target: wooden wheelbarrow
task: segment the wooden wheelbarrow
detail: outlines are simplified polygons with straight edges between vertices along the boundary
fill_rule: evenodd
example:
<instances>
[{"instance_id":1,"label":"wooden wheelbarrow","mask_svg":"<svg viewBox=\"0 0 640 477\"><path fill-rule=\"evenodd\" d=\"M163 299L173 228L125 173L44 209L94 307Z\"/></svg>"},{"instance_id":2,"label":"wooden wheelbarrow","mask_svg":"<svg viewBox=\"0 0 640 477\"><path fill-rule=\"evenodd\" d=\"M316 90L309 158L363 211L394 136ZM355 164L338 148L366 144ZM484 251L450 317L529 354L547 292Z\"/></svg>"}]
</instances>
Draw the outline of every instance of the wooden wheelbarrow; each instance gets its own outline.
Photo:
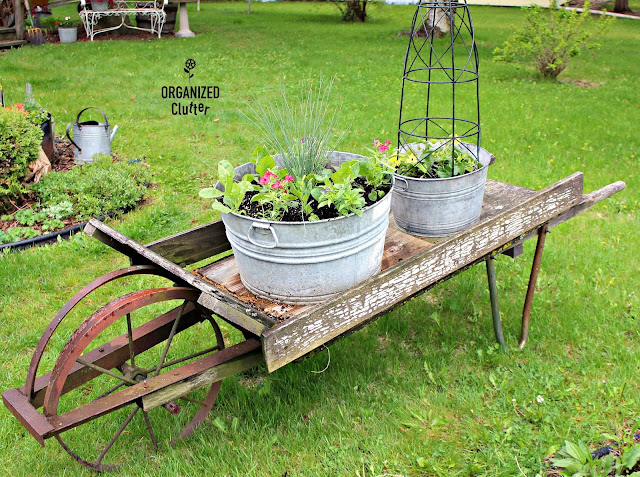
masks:
<instances>
[{"instance_id":1,"label":"wooden wheelbarrow","mask_svg":"<svg viewBox=\"0 0 640 477\"><path fill-rule=\"evenodd\" d=\"M102 462L135 417L157 448L156 436L150 415L155 408L165 408L175 420L173 440L190 435L202 423L215 403L223 379L263 363L269 372L330 345L416 295L480 262L486 261L496 339L504 347L495 283L494 257L499 253L519 255L523 242L537 236L537 244L522 319L521 349L527 341L531 306L547 230L570 219L625 187L620 181L583 196L583 173L576 173L543 190L535 191L496 181L487 182L480 223L456 235L436 242L409 236L390 226L387 234L381 271L356 287L325 303L314 305L284 305L257 298L242 286L233 255L226 254L230 249L221 220L143 246L97 220L90 221L84 232L129 257L132 265L100 277L78 292L55 316L36 347L24 386L2 393L4 404L40 444L53 436L71 456L84 465L99 472L117 467ZM91 315L67 338L56 337L55 330L71 310L91 293L108 283L135 275L153 275L171 280L174 286L138 290L116 298ZM86 449L87 425L113 426L113 438L105 443L96 443L95 457L82 458L68 441L66 433L80 432L80 448ZM38 377L38 369L48 344L66 341L51 371ZM227 348L216 319L221 319L242 332L245 340ZM172 300L180 305L134 326L132 316ZM209 259L209 265L189 271L184 267ZM97 424L102 416L109 415L108 423Z\"/></svg>"}]
</instances>

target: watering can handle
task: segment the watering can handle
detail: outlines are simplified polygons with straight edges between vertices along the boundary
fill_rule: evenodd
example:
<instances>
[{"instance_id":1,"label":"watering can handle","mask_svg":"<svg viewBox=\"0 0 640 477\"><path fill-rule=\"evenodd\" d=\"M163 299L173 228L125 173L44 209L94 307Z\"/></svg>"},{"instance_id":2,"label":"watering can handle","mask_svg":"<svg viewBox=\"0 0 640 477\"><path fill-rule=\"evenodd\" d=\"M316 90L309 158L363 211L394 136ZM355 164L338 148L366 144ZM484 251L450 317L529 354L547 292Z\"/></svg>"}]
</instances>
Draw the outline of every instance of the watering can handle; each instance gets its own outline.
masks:
<instances>
[{"instance_id":1,"label":"watering can handle","mask_svg":"<svg viewBox=\"0 0 640 477\"><path fill-rule=\"evenodd\" d=\"M69 122L66 128L66 136L73 145L77 148L80 153L82 152L82 148L75 143L69 134L71 126L74 124Z\"/></svg>"},{"instance_id":2,"label":"watering can handle","mask_svg":"<svg viewBox=\"0 0 640 477\"><path fill-rule=\"evenodd\" d=\"M77 117L76 122L77 123L79 128L81 128L82 127L80 123L80 116L86 111L90 109L95 109L99 111L103 116L105 120L106 125L105 127L108 132L109 128L109 123L106 114L100 109L96 107L88 107L80 111Z\"/></svg>"}]
</instances>

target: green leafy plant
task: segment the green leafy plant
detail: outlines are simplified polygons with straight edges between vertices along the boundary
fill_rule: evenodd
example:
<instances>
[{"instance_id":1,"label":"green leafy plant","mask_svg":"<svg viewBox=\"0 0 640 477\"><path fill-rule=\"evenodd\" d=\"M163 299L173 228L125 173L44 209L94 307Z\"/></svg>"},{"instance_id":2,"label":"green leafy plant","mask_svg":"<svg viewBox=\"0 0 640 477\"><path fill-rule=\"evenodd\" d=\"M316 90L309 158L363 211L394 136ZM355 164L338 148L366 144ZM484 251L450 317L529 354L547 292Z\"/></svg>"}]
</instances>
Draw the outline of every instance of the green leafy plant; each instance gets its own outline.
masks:
<instances>
[{"instance_id":1,"label":"green leafy plant","mask_svg":"<svg viewBox=\"0 0 640 477\"><path fill-rule=\"evenodd\" d=\"M3 231L0 230L0 243L11 243L36 237L40 235L38 231L30 227L13 227Z\"/></svg>"},{"instance_id":2,"label":"green leafy plant","mask_svg":"<svg viewBox=\"0 0 640 477\"><path fill-rule=\"evenodd\" d=\"M592 19L587 0L582 13L561 9L553 2L548 11L537 5L524 8L525 16L525 24L508 38L502 46L494 50L494 59L498 61L523 62L533 64L544 77L555 78L565 69L570 60L586 48L593 50L599 46L593 41L604 34L614 22L615 18L602 15L599 20Z\"/></svg>"},{"instance_id":3,"label":"green leafy plant","mask_svg":"<svg viewBox=\"0 0 640 477\"><path fill-rule=\"evenodd\" d=\"M28 116L29 120L36 125L39 126L44 122L48 120L51 116L49 112L44 108L40 104L33 96L32 94L26 94L24 101L24 109L29 113Z\"/></svg>"},{"instance_id":4,"label":"green leafy plant","mask_svg":"<svg viewBox=\"0 0 640 477\"><path fill-rule=\"evenodd\" d=\"M229 161L221 161L218 167L219 180L224 187L224 191L213 188L207 188L200 191L200 196L206 198L221 199L213 201L213 208L223 213L235 212L241 214L245 214L244 206L247 193L252 192L251 201L260 205L254 216L263 220L280 221L291 208L300 209L300 220L318 220L318 215L314 212L315 208L335 208L338 215L342 216L354 213L362 216L362 209L368 204L364 198L366 185L372 190L367 196L372 203L383 197L389 189L391 181L391 173L388 167L377 163L376 159L366 158L344 162L338 169L323 169L318 173L307 174L297 179L289 173L288 169L276 167L274 158L267 153L263 147L257 147L252 160L256 165L256 174L247 174L239 181L235 181L235 170Z\"/></svg>"},{"instance_id":5,"label":"green leafy plant","mask_svg":"<svg viewBox=\"0 0 640 477\"><path fill-rule=\"evenodd\" d=\"M445 178L462 175L480 169L482 165L470 152L465 145L455 140L451 139L444 142L431 141L425 144L421 143L415 143L410 145L402 151L392 151L388 149L380 150L383 154L379 160L386 162L400 175L417 178ZM386 140L387 146L391 143Z\"/></svg>"},{"instance_id":6,"label":"green leafy plant","mask_svg":"<svg viewBox=\"0 0 640 477\"><path fill-rule=\"evenodd\" d=\"M79 16L66 16L64 17L59 17L54 21L54 25L58 28L71 28L79 26L82 22Z\"/></svg>"},{"instance_id":7,"label":"green leafy plant","mask_svg":"<svg viewBox=\"0 0 640 477\"><path fill-rule=\"evenodd\" d=\"M17 104L12 107L0 108L0 210L6 210L10 205L10 201L26 191L26 187L21 182L28 171L28 165L37 159L43 134L41 129L30 121L22 104Z\"/></svg>"},{"instance_id":8,"label":"green leafy plant","mask_svg":"<svg viewBox=\"0 0 640 477\"><path fill-rule=\"evenodd\" d=\"M93 163L88 163L74 168L67 172L52 172L43 177L41 181L33 187L47 215L53 218L63 218L69 211L69 204L72 204L74 213L79 219L83 219L100 216L110 212L119 211L132 207L140 201L146 192L150 177L148 167L143 163L133 163L115 160L109 156L103 155L95 155Z\"/></svg>"},{"instance_id":9,"label":"green leafy plant","mask_svg":"<svg viewBox=\"0 0 640 477\"><path fill-rule=\"evenodd\" d=\"M329 105L329 101L333 80L324 83L321 79L315 87L311 81L307 87L303 86L302 92L295 105L288 100L285 84L282 88L282 98L280 103L257 103L255 107L249 105L252 114L247 116L259 132L258 139L266 144L267 148L279 155L285 168L297 179L311 173L318 173L324 169L330 152L334 151L344 136L345 130L336 133L340 109Z\"/></svg>"},{"instance_id":10,"label":"green leafy plant","mask_svg":"<svg viewBox=\"0 0 640 477\"><path fill-rule=\"evenodd\" d=\"M576 444L566 440L564 445L550 460L553 465L558 468L561 475L573 477L582 477L620 475L640 477L640 443L635 442L634 434L638 427L638 425L627 439L604 433L604 437L614 442L612 451L600 458L594 457L585 444L581 441Z\"/></svg>"},{"instance_id":11,"label":"green leafy plant","mask_svg":"<svg viewBox=\"0 0 640 477\"><path fill-rule=\"evenodd\" d=\"M554 466L561 469L560 471L561 475L573 477L602 476L607 476L612 467L614 456L610 455L604 459L600 460L593 458L587 446L581 441L576 444L569 441L565 441L565 445L556 453L556 456L550 459Z\"/></svg>"},{"instance_id":12,"label":"green leafy plant","mask_svg":"<svg viewBox=\"0 0 640 477\"><path fill-rule=\"evenodd\" d=\"M37 212L30 208L20 210L15 213L15 219L19 224L27 226L32 226L36 223L43 220L47 217L47 214L43 212Z\"/></svg>"}]
</instances>

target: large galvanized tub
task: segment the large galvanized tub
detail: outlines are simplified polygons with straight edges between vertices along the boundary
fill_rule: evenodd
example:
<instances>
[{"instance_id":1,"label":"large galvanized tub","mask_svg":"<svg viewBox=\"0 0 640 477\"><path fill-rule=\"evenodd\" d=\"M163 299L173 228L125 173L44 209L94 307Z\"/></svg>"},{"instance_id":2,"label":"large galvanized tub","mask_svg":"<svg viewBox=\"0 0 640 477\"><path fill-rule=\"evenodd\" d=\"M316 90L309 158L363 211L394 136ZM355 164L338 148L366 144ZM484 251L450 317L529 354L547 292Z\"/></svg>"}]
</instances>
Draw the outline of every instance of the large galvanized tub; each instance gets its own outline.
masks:
<instances>
[{"instance_id":1,"label":"large galvanized tub","mask_svg":"<svg viewBox=\"0 0 640 477\"><path fill-rule=\"evenodd\" d=\"M448 178L430 179L413 178L396 174L393 188L391 209L397 227L403 231L413 235L436 238L450 236L467 228L477 222L480 217L488 167L491 161L491 154L482 147L464 143L464 147L475 153L477 147L479 160L483 167L473 172Z\"/></svg>"},{"instance_id":2,"label":"large galvanized tub","mask_svg":"<svg viewBox=\"0 0 640 477\"><path fill-rule=\"evenodd\" d=\"M391 199L390 192L379 201L363 210L362 218L354 214L347 216L311 222L271 222L231 213L222 215L227 237L232 247L243 285L254 294L272 301L291 304L309 304L322 302L372 276L380 270ZM336 152L331 157L330 164L337 165L344 161L363 157L353 154ZM240 179L244 174L256 172L253 164L246 164L236 168L236 178Z\"/></svg>"}]
</instances>

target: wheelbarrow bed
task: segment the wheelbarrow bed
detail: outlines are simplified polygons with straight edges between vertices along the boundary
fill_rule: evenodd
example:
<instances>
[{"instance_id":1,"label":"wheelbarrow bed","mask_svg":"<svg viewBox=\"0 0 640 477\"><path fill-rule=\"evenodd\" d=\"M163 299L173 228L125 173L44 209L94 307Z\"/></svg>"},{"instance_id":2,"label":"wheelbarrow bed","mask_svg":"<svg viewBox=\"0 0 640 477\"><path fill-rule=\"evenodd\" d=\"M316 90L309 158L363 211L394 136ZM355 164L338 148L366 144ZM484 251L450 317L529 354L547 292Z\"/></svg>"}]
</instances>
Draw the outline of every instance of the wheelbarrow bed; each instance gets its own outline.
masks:
<instances>
[{"instance_id":1,"label":"wheelbarrow bed","mask_svg":"<svg viewBox=\"0 0 640 477\"><path fill-rule=\"evenodd\" d=\"M261 338L267 369L271 372L358 328L417 294L491 256L511 248L536 235L536 230L546 224L552 226L567 220L624 187L624 183L615 183L588 195L582 195L583 174L578 172L544 189L537 191L492 180L487 181L481 219L478 224L451 237L436 241L417 238L404 233L391 226L387 234L382 268L380 272L358 286L325 303L314 305L284 305L255 297L242 285L233 255L193 271L188 271L183 267L214 256L230 249L221 220L142 246L98 222L91 222L87 227L86 232L129 256L134 264L153 263L173 273L177 279L201 290L200 303L232 324Z\"/></svg>"}]
</instances>

